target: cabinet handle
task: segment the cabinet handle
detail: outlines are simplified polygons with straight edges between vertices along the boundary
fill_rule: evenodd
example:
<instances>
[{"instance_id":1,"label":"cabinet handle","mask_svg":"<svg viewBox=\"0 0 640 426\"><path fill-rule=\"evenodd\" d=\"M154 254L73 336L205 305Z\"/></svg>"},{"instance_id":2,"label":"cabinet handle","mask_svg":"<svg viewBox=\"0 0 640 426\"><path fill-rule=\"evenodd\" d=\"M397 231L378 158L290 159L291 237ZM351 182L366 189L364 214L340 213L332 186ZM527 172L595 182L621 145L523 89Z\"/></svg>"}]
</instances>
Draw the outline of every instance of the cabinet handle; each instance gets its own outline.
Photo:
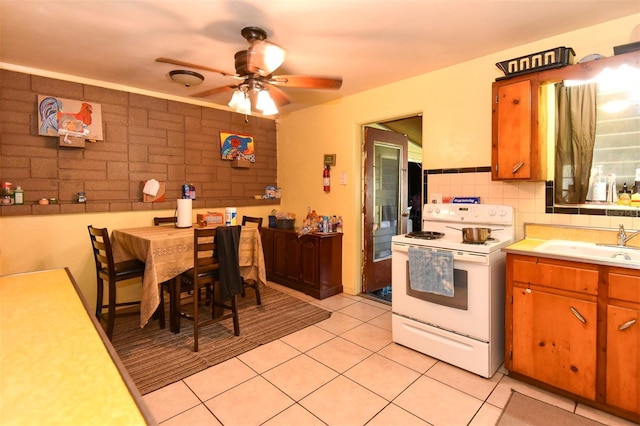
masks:
<instances>
[{"instance_id":1,"label":"cabinet handle","mask_svg":"<svg viewBox=\"0 0 640 426\"><path fill-rule=\"evenodd\" d=\"M571 306L570 309L573 314L584 324L587 322L585 318L580 314L578 310Z\"/></svg>"},{"instance_id":2,"label":"cabinet handle","mask_svg":"<svg viewBox=\"0 0 640 426\"><path fill-rule=\"evenodd\" d=\"M516 164L513 169L512 172L514 175L524 164L524 162L519 162L521 163Z\"/></svg>"},{"instance_id":3,"label":"cabinet handle","mask_svg":"<svg viewBox=\"0 0 640 426\"><path fill-rule=\"evenodd\" d=\"M622 331L627 329L636 323L636 320L634 319L631 320L626 322L618 327L619 330Z\"/></svg>"}]
</instances>

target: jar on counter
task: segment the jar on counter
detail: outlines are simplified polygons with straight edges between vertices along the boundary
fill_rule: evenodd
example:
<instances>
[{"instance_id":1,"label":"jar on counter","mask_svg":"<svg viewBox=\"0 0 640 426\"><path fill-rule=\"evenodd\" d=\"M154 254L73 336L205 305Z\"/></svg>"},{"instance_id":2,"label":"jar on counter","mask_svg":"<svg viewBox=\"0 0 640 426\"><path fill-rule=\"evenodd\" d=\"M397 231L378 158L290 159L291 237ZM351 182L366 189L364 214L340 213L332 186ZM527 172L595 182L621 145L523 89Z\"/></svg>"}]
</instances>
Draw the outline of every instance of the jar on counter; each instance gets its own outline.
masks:
<instances>
[{"instance_id":1,"label":"jar on counter","mask_svg":"<svg viewBox=\"0 0 640 426\"><path fill-rule=\"evenodd\" d=\"M19 186L17 186L14 192L14 204L17 205L23 205L24 203L24 193L23 189Z\"/></svg>"}]
</instances>

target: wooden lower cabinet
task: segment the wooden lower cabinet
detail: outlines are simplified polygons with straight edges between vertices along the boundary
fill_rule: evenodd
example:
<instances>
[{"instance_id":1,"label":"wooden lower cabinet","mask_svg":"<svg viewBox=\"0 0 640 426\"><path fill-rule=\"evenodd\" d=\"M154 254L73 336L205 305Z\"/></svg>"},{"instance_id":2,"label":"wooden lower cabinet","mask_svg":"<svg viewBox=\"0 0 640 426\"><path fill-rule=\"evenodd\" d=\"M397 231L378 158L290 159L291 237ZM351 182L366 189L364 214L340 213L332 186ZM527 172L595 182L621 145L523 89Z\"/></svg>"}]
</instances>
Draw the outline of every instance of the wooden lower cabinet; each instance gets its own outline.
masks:
<instances>
[{"instance_id":1,"label":"wooden lower cabinet","mask_svg":"<svg viewBox=\"0 0 640 426\"><path fill-rule=\"evenodd\" d=\"M595 400L596 376L596 355L597 307L596 303L537 290L530 291L520 287L514 290L513 307L514 312L513 357L512 369L533 378L584 397ZM586 323L581 322L577 315L581 316Z\"/></svg>"},{"instance_id":2,"label":"wooden lower cabinet","mask_svg":"<svg viewBox=\"0 0 640 426\"><path fill-rule=\"evenodd\" d=\"M608 292L606 340L606 385L605 392L607 404L628 411L640 414L640 274L630 275L619 270L608 273Z\"/></svg>"},{"instance_id":3,"label":"wooden lower cabinet","mask_svg":"<svg viewBox=\"0 0 640 426\"><path fill-rule=\"evenodd\" d=\"M507 253L505 340L505 366L514 377L523 379L550 389L636 422L640 420L640 270L620 268Z\"/></svg>"},{"instance_id":4,"label":"wooden lower cabinet","mask_svg":"<svg viewBox=\"0 0 640 426\"><path fill-rule=\"evenodd\" d=\"M289 230L273 228L262 228L261 234L264 251L267 279L301 291L318 299L322 299L342 292L342 233L298 235L295 230Z\"/></svg>"}]
</instances>

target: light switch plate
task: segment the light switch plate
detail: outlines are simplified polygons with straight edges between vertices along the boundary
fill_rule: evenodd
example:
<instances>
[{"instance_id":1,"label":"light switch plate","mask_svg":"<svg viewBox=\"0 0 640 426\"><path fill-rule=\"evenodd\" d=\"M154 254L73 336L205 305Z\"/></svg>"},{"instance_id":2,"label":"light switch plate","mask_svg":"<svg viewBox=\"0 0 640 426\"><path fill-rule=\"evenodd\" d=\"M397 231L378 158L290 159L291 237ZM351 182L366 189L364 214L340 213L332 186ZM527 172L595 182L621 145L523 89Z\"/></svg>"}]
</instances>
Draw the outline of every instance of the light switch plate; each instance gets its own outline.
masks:
<instances>
[{"instance_id":1,"label":"light switch plate","mask_svg":"<svg viewBox=\"0 0 640 426\"><path fill-rule=\"evenodd\" d=\"M346 185L347 183L347 176L346 172L341 172L340 177L340 181L341 185Z\"/></svg>"}]
</instances>

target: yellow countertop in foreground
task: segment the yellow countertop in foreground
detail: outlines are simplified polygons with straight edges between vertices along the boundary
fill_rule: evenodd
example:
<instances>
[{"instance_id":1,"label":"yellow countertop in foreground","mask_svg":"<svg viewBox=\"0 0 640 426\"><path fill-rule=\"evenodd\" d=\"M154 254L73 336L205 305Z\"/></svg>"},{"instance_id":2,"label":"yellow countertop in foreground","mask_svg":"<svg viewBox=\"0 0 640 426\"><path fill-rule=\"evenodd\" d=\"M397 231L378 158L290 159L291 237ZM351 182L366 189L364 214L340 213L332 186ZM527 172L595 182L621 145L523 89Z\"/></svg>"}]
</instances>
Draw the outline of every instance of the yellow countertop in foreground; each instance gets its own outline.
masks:
<instances>
[{"instance_id":1,"label":"yellow countertop in foreground","mask_svg":"<svg viewBox=\"0 0 640 426\"><path fill-rule=\"evenodd\" d=\"M49 425L53 424L76 425L143 425L153 423L138 393L104 333L97 331L95 318L89 314L72 278L66 269L44 271L0 277L0 424L31 425Z\"/></svg>"}]
</instances>

